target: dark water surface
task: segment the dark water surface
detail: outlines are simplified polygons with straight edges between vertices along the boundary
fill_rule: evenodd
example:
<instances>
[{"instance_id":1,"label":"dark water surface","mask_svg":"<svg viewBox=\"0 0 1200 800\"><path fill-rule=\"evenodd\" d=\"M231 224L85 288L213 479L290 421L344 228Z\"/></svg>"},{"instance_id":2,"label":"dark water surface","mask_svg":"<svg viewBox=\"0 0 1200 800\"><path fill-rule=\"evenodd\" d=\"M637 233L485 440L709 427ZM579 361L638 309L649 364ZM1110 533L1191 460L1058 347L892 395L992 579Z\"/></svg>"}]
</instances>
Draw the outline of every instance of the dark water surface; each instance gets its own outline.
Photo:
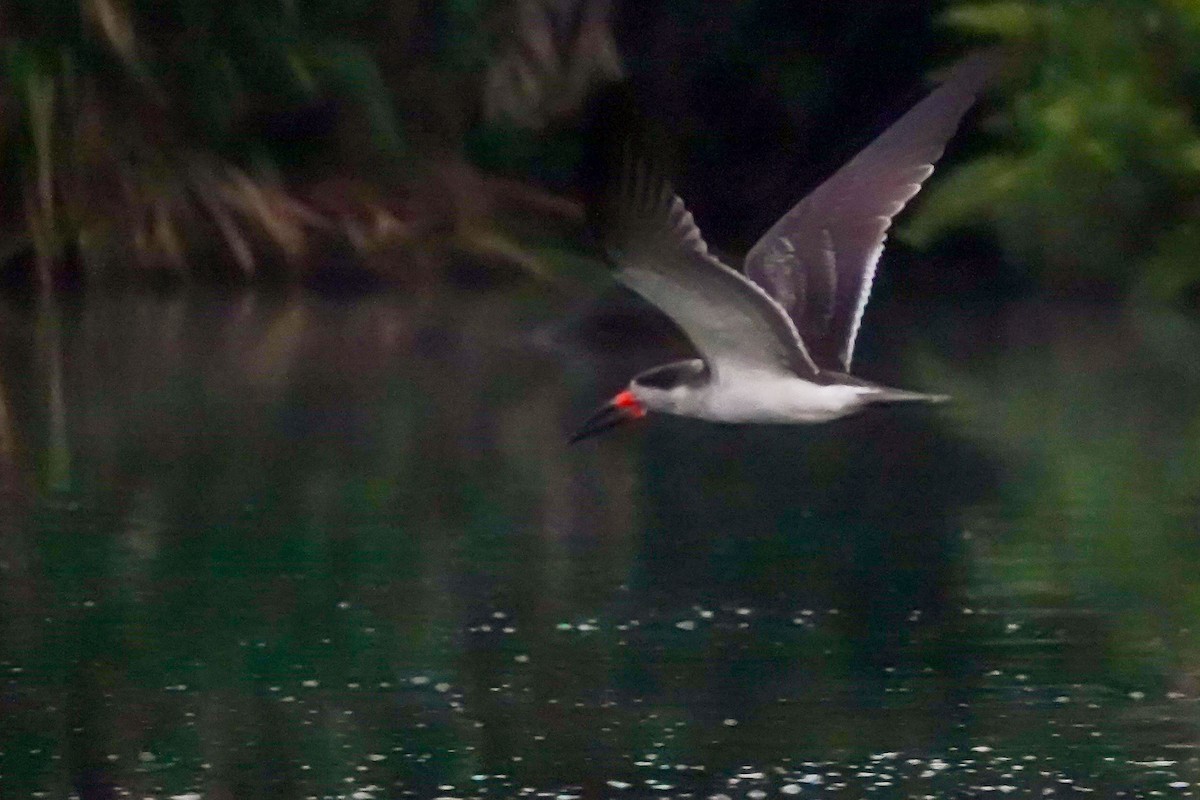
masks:
<instances>
[{"instance_id":1,"label":"dark water surface","mask_svg":"<svg viewBox=\"0 0 1200 800\"><path fill-rule=\"evenodd\" d=\"M0 797L166 798L439 797L1194 797L1200 776L1200 506L1200 325L1185 316L1032 305L993 310L895 306L870 310L861 374L957 397L951 406L880 411L817 428L728 428L669 418L568 449L565 434L633 372L678 351L630 348L610 326L590 326L599 347L553 325L563 309L512 296L335 302L327 300L197 297L90 299L76 307L0 310Z\"/></svg>"}]
</instances>

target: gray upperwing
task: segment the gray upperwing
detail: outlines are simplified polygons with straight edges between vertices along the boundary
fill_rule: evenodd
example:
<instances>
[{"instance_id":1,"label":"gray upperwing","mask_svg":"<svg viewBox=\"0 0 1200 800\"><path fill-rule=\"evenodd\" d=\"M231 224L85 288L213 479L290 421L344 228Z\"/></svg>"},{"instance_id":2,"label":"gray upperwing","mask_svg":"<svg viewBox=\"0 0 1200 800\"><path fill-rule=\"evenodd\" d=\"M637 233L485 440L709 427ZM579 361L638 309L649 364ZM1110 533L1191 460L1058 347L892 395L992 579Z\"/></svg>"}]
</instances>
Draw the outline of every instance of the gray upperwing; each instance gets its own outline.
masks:
<instances>
[{"instance_id":1,"label":"gray upperwing","mask_svg":"<svg viewBox=\"0 0 1200 800\"><path fill-rule=\"evenodd\" d=\"M751 249L745 260L745 273L784 306L819 364L849 372L857 333L891 220L920 189L962 118L998 68L1001 56L998 51L985 51L963 59L951 69L944 82L774 224Z\"/></svg>"},{"instance_id":2,"label":"gray upperwing","mask_svg":"<svg viewBox=\"0 0 1200 800\"><path fill-rule=\"evenodd\" d=\"M676 323L716 374L728 366L790 373L812 378L818 373L786 311L761 288L711 255L690 213L665 179L634 158L627 146L620 179L607 214L602 218L600 234L604 249L616 268L616 278L662 311Z\"/></svg>"}]
</instances>

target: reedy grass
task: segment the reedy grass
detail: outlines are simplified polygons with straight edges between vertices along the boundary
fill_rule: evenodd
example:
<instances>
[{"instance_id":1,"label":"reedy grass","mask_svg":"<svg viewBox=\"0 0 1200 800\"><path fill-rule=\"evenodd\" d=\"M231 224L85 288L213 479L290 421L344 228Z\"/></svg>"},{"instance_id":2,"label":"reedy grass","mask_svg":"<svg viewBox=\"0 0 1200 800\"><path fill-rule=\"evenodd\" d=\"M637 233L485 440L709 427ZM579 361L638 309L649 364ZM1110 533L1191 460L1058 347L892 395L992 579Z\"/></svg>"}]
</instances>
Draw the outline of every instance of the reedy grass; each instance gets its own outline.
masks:
<instances>
[{"instance_id":1,"label":"reedy grass","mask_svg":"<svg viewBox=\"0 0 1200 800\"><path fill-rule=\"evenodd\" d=\"M505 2L446 2L428 14L416 0L352 0L335 4L272 0L0 0L0 181L0 264L11 270L26 252L33 281L48 288L80 273L88 283L129 282L146 277L227 282L301 279L329 265L351 262L387 279L424 279L428 272L411 264L447 258L460 245L520 265L530 260L485 219L503 190L463 165L446 170L478 105L491 18L504 10Z\"/></svg>"}]
</instances>

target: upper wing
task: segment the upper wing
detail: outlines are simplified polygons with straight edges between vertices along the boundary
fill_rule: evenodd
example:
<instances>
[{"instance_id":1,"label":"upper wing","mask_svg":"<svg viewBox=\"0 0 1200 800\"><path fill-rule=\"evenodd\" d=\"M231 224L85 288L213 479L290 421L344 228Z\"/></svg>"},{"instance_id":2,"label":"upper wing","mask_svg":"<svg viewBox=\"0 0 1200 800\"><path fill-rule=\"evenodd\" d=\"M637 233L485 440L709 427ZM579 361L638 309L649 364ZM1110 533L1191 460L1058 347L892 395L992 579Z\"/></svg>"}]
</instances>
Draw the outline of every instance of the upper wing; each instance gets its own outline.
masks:
<instances>
[{"instance_id":1,"label":"upper wing","mask_svg":"<svg viewBox=\"0 0 1200 800\"><path fill-rule=\"evenodd\" d=\"M920 189L962 118L998 67L999 54L993 50L971 56L956 65L943 83L774 224L746 255L745 273L786 309L820 364L849 372L856 336L891 220Z\"/></svg>"},{"instance_id":2,"label":"upper wing","mask_svg":"<svg viewBox=\"0 0 1200 800\"><path fill-rule=\"evenodd\" d=\"M663 178L650 170L626 148L619 183L600 221L600 235L605 251L616 268L617 279L663 311L679 326L716 374L726 367L784 371L810 378L818 373L787 313L758 286L711 255L691 215Z\"/></svg>"}]
</instances>

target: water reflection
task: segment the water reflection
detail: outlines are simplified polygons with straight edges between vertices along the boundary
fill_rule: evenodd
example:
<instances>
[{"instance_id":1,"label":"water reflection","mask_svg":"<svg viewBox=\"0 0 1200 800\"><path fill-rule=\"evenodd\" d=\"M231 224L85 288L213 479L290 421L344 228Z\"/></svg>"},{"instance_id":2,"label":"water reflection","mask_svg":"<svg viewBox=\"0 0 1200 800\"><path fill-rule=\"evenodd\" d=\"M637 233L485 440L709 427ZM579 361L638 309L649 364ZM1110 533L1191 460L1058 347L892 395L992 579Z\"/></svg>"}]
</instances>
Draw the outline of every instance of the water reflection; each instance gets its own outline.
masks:
<instances>
[{"instance_id":1,"label":"water reflection","mask_svg":"<svg viewBox=\"0 0 1200 800\"><path fill-rule=\"evenodd\" d=\"M1194 323L1173 317L1118 317L1102 309L1012 308L997 312L901 307L874 309L928 338L894 342L862 370L886 382L951 388L961 401L944 409L888 409L817 428L726 428L675 419L571 450L563 437L597 397L662 352L579 353L544 331L561 312L537 298L491 296L335 303L304 297L91 298L75 307L2 310L0 556L0 787L3 795L228 797L557 795L614 796L962 796L1067 794L1077 790L1189 796L1195 775L1196 537L1195 365L1180 356L1200 335ZM909 365L908 376L881 374L889 363Z\"/></svg>"}]
</instances>

